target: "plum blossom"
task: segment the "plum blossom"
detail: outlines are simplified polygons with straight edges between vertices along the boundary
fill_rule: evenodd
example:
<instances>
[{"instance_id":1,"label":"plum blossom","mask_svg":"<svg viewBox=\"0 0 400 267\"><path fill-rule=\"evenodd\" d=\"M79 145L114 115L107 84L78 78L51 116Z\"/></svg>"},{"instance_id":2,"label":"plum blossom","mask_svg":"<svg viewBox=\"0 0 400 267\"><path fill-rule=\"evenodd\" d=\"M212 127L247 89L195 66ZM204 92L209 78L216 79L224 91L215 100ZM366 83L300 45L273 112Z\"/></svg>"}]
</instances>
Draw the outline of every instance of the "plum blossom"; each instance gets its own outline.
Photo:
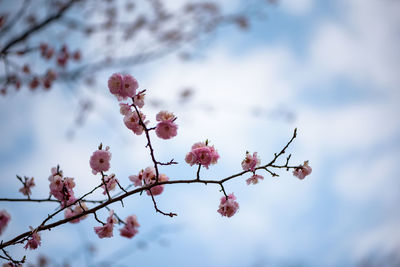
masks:
<instances>
[{"instance_id":1,"label":"plum blossom","mask_svg":"<svg viewBox=\"0 0 400 267\"><path fill-rule=\"evenodd\" d=\"M258 156L257 157L257 152L254 152L252 156L251 153L247 152L246 151L246 156L244 160L243 160L241 164L243 169L243 170L247 171L250 170L254 172L256 167L259 166L260 162L260 160Z\"/></svg>"},{"instance_id":2,"label":"plum blossom","mask_svg":"<svg viewBox=\"0 0 400 267\"><path fill-rule=\"evenodd\" d=\"M263 176L256 174L254 174L254 175L247 179L246 181L247 185L252 184L256 184L260 181L258 180L263 180L264 178Z\"/></svg>"},{"instance_id":3,"label":"plum blossom","mask_svg":"<svg viewBox=\"0 0 400 267\"><path fill-rule=\"evenodd\" d=\"M4 210L0 211L0 236L2 233L6 228L11 218L10 214L7 211Z\"/></svg>"},{"instance_id":4,"label":"plum blossom","mask_svg":"<svg viewBox=\"0 0 400 267\"><path fill-rule=\"evenodd\" d=\"M135 215L131 215L126 218L125 226L121 229L120 230L120 235L129 238L131 238L138 233L138 231L137 229L140 225L137 220L137 218Z\"/></svg>"},{"instance_id":5,"label":"plum blossom","mask_svg":"<svg viewBox=\"0 0 400 267\"><path fill-rule=\"evenodd\" d=\"M149 191L145 192L148 194L146 195L152 195L150 194L154 195L152 196L159 195L163 192L164 188L164 185L159 185L152 187ZM167 181L170 179L164 174L159 174L159 178L158 181L161 182ZM149 184L153 184L155 181L155 175L154 177L154 181ZM151 193L149 192L150 190L151 192Z\"/></svg>"},{"instance_id":6,"label":"plum blossom","mask_svg":"<svg viewBox=\"0 0 400 267\"><path fill-rule=\"evenodd\" d=\"M120 113L123 115L127 115L131 110L131 106L129 104L125 103L121 103L119 104L120 106Z\"/></svg>"},{"instance_id":7,"label":"plum blossom","mask_svg":"<svg viewBox=\"0 0 400 267\"><path fill-rule=\"evenodd\" d=\"M114 190L118 182L119 181L115 178L115 174L111 174L105 177L104 176L104 181L107 186L107 190L105 188L104 184L100 187L104 189L103 195L104 193L104 196L107 192L108 191L106 190L110 191Z\"/></svg>"},{"instance_id":8,"label":"plum blossom","mask_svg":"<svg viewBox=\"0 0 400 267\"><path fill-rule=\"evenodd\" d=\"M298 167L293 171L293 175L297 177L301 180L305 178L307 175L311 174L312 170L312 168L308 165L308 161L304 161L304 164Z\"/></svg>"},{"instance_id":9,"label":"plum blossom","mask_svg":"<svg viewBox=\"0 0 400 267\"><path fill-rule=\"evenodd\" d=\"M138 115L137 112L133 111L131 111L127 113L124 118L124 122L127 128L133 131L136 135L140 135L142 134L144 129L140 123L140 120ZM145 120L146 116L141 112L139 112L140 116L140 117L145 124L146 124Z\"/></svg>"},{"instance_id":10,"label":"plum blossom","mask_svg":"<svg viewBox=\"0 0 400 267\"><path fill-rule=\"evenodd\" d=\"M118 95L119 95L122 89L123 83L123 77L122 75L118 73L115 73L109 78L108 83L108 87L111 93L117 96Z\"/></svg>"},{"instance_id":11,"label":"plum blossom","mask_svg":"<svg viewBox=\"0 0 400 267\"><path fill-rule=\"evenodd\" d=\"M107 219L107 223L105 225L97 227L94 227L95 234L96 233L99 237L100 238L109 238L113 236L113 231L114 223L116 223L116 219L114 217L114 211L112 210L110 211L110 215Z\"/></svg>"},{"instance_id":12,"label":"plum blossom","mask_svg":"<svg viewBox=\"0 0 400 267\"><path fill-rule=\"evenodd\" d=\"M107 146L105 150L102 150L100 145L100 148L94 152L93 153L90 159L90 165L92 169L92 173L95 175L99 172L104 172L109 170L110 166L111 154L111 152L107 151L110 149Z\"/></svg>"},{"instance_id":13,"label":"plum blossom","mask_svg":"<svg viewBox=\"0 0 400 267\"><path fill-rule=\"evenodd\" d=\"M221 197L219 208L217 211L223 216L231 217L232 216L236 213L239 207L239 205L237 201L236 203L236 198L233 193L227 196L229 197L227 199L226 196Z\"/></svg>"},{"instance_id":14,"label":"plum blossom","mask_svg":"<svg viewBox=\"0 0 400 267\"><path fill-rule=\"evenodd\" d=\"M41 245L41 238L37 231L30 227L32 233L26 244L24 248L26 249L30 248L29 249L33 250L37 248L37 247Z\"/></svg>"},{"instance_id":15,"label":"plum blossom","mask_svg":"<svg viewBox=\"0 0 400 267\"><path fill-rule=\"evenodd\" d=\"M57 171L58 168L53 168L51 169L52 175L49 176L50 186L49 184L50 192L55 198L61 202L61 206L64 206L72 204L76 199L74 195L73 188L75 187L75 183L73 178L67 177L63 178L62 175L62 171Z\"/></svg>"},{"instance_id":16,"label":"plum blossom","mask_svg":"<svg viewBox=\"0 0 400 267\"><path fill-rule=\"evenodd\" d=\"M34 185L35 186L34 180L33 176L32 178L25 177L24 176L25 180L23 183L23 187L19 189L19 193L20 192L24 195L29 196L31 193L31 189Z\"/></svg>"},{"instance_id":17,"label":"plum blossom","mask_svg":"<svg viewBox=\"0 0 400 267\"><path fill-rule=\"evenodd\" d=\"M164 111L160 111L156 116L156 121L164 121L169 120L171 121L175 119L176 118L172 112Z\"/></svg>"},{"instance_id":18,"label":"plum blossom","mask_svg":"<svg viewBox=\"0 0 400 267\"><path fill-rule=\"evenodd\" d=\"M133 99L133 104L137 106L138 108L142 108L144 105L145 93L143 92L139 92L141 93L136 94Z\"/></svg>"},{"instance_id":19,"label":"plum blossom","mask_svg":"<svg viewBox=\"0 0 400 267\"><path fill-rule=\"evenodd\" d=\"M200 164L207 168L208 170L209 165L212 164L216 164L218 159L219 159L219 155L217 151L215 150L214 146L208 146L208 142L204 142L199 142L194 144L191 151L187 153L186 158L185 156L185 161L192 166L195 164Z\"/></svg>"},{"instance_id":20,"label":"plum blossom","mask_svg":"<svg viewBox=\"0 0 400 267\"><path fill-rule=\"evenodd\" d=\"M156 181L156 173L154 167L148 167L145 169L140 171L138 175L133 175L129 176L129 179L133 182L135 186L150 185L155 183ZM164 185L157 185L153 187L147 192L148 195L159 195L163 192L164 188ZM159 174L158 182L162 182L167 181L170 179L164 174ZM149 191L151 191L151 194L150 193Z\"/></svg>"},{"instance_id":21,"label":"plum blossom","mask_svg":"<svg viewBox=\"0 0 400 267\"><path fill-rule=\"evenodd\" d=\"M111 93L115 95L119 101L121 101L127 99L128 97L131 98L135 96L136 90L138 88L138 84L137 80L130 75L126 75L122 76L121 74L117 73L115 73L109 78L108 83L108 87Z\"/></svg>"},{"instance_id":22,"label":"plum blossom","mask_svg":"<svg viewBox=\"0 0 400 267\"><path fill-rule=\"evenodd\" d=\"M163 122L159 122L156 127L156 134L158 137L166 140L176 136L177 135L177 131L178 125L171 121L161 121Z\"/></svg>"},{"instance_id":23,"label":"plum blossom","mask_svg":"<svg viewBox=\"0 0 400 267\"><path fill-rule=\"evenodd\" d=\"M173 113L166 111L160 111L156 116L156 120L160 122L156 125L156 135L160 138L165 139L169 139L177 135L177 131L178 127L175 123L176 118Z\"/></svg>"},{"instance_id":24,"label":"plum blossom","mask_svg":"<svg viewBox=\"0 0 400 267\"><path fill-rule=\"evenodd\" d=\"M66 219L82 213L84 211L88 210L88 209L85 203L83 202L79 204L76 204L74 208L68 208L64 211L64 215ZM72 223L77 223L86 218L89 215L85 215L71 221L69 222Z\"/></svg>"}]
</instances>

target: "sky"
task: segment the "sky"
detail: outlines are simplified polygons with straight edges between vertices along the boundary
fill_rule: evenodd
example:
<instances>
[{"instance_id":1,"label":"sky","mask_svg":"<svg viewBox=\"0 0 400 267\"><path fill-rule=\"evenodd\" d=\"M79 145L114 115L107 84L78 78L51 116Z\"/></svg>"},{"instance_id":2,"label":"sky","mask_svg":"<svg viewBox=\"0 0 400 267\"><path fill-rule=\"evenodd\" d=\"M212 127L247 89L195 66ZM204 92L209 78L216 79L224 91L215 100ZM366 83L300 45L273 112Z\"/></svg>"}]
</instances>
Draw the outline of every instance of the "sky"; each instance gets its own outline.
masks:
<instances>
[{"instance_id":1,"label":"sky","mask_svg":"<svg viewBox=\"0 0 400 267\"><path fill-rule=\"evenodd\" d=\"M160 102L158 106L144 106L145 115L153 122L159 109L171 110L178 118L179 131L177 137L168 141L153 139L156 155L161 161L176 160L181 164L161 168L172 179L195 178L196 169L184 163L184 157L193 143L209 139L221 156L217 165L201 172L204 177L218 179L241 171L241 163L246 151L257 151L264 164L289 141L294 128L298 127L298 136L288 150L293 165L308 160L313 169L311 175L300 181L289 172L279 171L280 177L276 178L260 172L266 178L257 185L246 185L244 176L225 185L226 191L235 193L240 206L239 212L230 218L221 217L217 210L221 194L218 187L210 185L169 185L157 200L160 209L178 213L177 217L171 218L155 213L151 199L145 194L126 199L124 209L119 202L111 206L122 218L135 213L140 223L139 234L130 241L117 235L110 239L98 239L92 228L98 224L91 216L77 225L64 225L42 235L42 245L38 251L25 251L18 245L9 249L15 255L25 255L33 262L40 255L45 255L58 264L68 261L74 266L161 266L361 266L368 263L372 266L394 266L400 263L399 201L400 197L400 181L398 175L400 127L399 115L400 55L400 2L392 0L348 0L328 1L306 0L281 0L279 4L268 9L268 19L254 21L247 32L239 32L231 28L221 29L204 44L200 43L194 59L184 62L172 56L130 69L130 73L138 79L140 87L147 90L149 101ZM116 98L108 93L106 83L112 71L100 79L97 91L59 90L34 94L26 91L0 98L0 161L1 197L19 197L16 174L36 177L33 197L48 197L48 178L51 168L59 163L66 176L74 177L77 184L76 195L85 193L99 183L99 178L91 174L89 158L100 142L110 146L112 155L111 170L125 186L129 184L128 177L151 164L143 136L135 136L124 127ZM53 204L2 203L0 209L6 209L13 218L0 239L7 240L41 222L48 212L58 208ZM66 138L66 133L73 124L77 93L94 99L95 104L84 125L77 130L73 139ZM183 103L176 98L186 87L193 90L192 99ZM226 9L240 8L234 1L220 1ZM108 212L104 210L97 215L105 220ZM172 6L179 5L179 1L166 2ZM93 252L88 251L88 246L95 247ZM101 198L101 192L93 197Z\"/></svg>"}]
</instances>

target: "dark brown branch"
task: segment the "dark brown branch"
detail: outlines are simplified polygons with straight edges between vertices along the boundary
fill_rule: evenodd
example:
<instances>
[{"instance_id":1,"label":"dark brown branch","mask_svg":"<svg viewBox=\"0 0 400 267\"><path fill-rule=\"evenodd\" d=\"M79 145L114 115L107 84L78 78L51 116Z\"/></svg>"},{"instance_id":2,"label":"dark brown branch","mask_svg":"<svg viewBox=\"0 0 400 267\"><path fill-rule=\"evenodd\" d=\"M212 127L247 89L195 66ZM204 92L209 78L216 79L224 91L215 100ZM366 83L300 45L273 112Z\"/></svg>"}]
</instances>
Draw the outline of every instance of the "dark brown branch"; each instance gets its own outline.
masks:
<instances>
[{"instance_id":1,"label":"dark brown branch","mask_svg":"<svg viewBox=\"0 0 400 267\"><path fill-rule=\"evenodd\" d=\"M177 216L177 214L175 213L169 212L171 213L166 213L160 210L158 207L154 197L151 191L152 190L148 190L148 192L149 192L153 202L155 210L156 210L156 212L160 213L166 216L168 216L172 218L173 216Z\"/></svg>"},{"instance_id":2,"label":"dark brown branch","mask_svg":"<svg viewBox=\"0 0 400 267\"><path fill-rule=\"evenodd\" d=\"M55 199L45 198L47 199L33 199L23 198L19 199L7 198L0 198L0 203L1 201L8 202L55 202L60 203L60 201ZM82 202L91 203L101 203L105 201L101 200L81 200Z\"/></svg>"},{"instance_id":3,"label":"dark brown branch","mask_svg":"<svg viewBox=\"0 0 400 267\"><path fill-rule=\"evenodd\" d=\"M71 221L79 218L85 215L94 213L99 210L115 202L120 201L128 196L148 190L149 190L153 187L160 185L175 184L184 184L201 183L207 185L208 183L213 184L218 184L223 188L222 184L236 177L238 177L250 172L252 172L249 170L232 175L220 180L204 180L200 179L184 180L175 180L169 181L155 182L154 184L148 185L129 191L128 192L110 199L89 210L86 210L81 213L71 217L63 219L53 223L45 225L48 220L62 210L68 207L73 205L102 185L98 186L90 192L86 194L75 202L70 205L63 208L49 216L35 231L39 232L44 230L48 230ZM30 235L31 231L23 233L8 241L0 244L0 249L4 248L8 246L13 245L19 242ZM293 135L293 136L290 140L281 151L277 154L275 154L274 159L270 163L256 168L256 170L261 169L265 169L268 167L273 167L273 163L277 160L280 155L284 154L285 150L292 142L296 136L296 128ZM172 216L167 213L164 213L160 211L159 212L165 215ZM156 210L158 210L157 206L155 204ZM226 197L226 193L224 192L224 193Z\"/></svg>"}]
</instances>

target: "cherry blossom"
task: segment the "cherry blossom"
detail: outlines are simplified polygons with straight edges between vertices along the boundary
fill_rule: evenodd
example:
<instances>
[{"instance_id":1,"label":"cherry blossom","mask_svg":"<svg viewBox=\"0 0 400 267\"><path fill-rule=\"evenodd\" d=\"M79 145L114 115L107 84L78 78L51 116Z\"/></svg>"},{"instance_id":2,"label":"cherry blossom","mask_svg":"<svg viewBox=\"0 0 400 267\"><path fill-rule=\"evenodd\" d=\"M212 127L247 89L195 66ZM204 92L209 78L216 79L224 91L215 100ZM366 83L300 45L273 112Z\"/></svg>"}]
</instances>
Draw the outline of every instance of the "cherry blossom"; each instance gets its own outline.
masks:
<instances>
[{"instance_id":1,"label":"cherry blossom","mask_svg":"<svg viewBox=\"0 0 400 267\"><path fill-rule=\"evenodd\" d=\"M117 73L115 73L109 78L108 83L108 87L111 93L115 95L119 101L121 101L127 99L128 97L131 98L135 96L136 90L138 88L138 84L137 80L130 75L126 75L122 76L121 74Z\"/></svg>"},{"instance_id":2,"label":"cherry blossom","mask_svg":"<svg viewBox=\"0 0 400 267\"><path fill-rule=\"evenodd\" d=\"M41 245L41 238L39 234L35 229L35 232L31 226L30 228L32 232L32 233L26 244L24 248L26 249L30 248L29 249L33 250L37 248L37 247Z\"/></svg>"},{"instance_id":3,"label":"cherry blossom","mask_svg":"<svg viewBox=\"0 0 400 267\"><path fill-rule=\"evenodd\" d=\"M88 209L85 203L83 202L79 204L76 204L74 208L67 208L64 212L64 214L65 218L69 218L77 215L82 213L84 211L88 210ZM71 221L69 222L72 223L77 223L86 218L88 216L86 215L85 215Z\"/></svg>"},{"instance_id":4,"label":"cherry blossom","mask_svg":"<svg viewBox=\"0 0 400 267\"><path fill-rule=\"evenodd\" d=\"M136 94L133 99L133 104L137 106L138 108L142 108L144 105L145 93L143 92Z\"/></svg>"},{"instance_id":5,"label":"cherry blossom","mask_svg":"<svg viewBox=\"0 0 400 267\"><path fill-rule=\"evenodd\" d=\"M20 192L24 195L29 196L31 193L31 189L34 185L35 186L34 180L33 176L32 178L25 177L25 181L23 183L23 187L19 189L19 193Z\"/></svg>"},{"instance_id":6,"label":"cherry blossom","mask_svg":"<svg viewBox=\"0 0 400 267\"><path fill-rule=\"evenodd\" d=\"M263 176L256 174L254 174L254 175L247 179L246 181L247 185L252 184L256 184L260 181L258 180L263 180L264 178Z\"/></svg>"},{"instance_id":7,"label":"cherry blossom","mask_svg":"<svg viewBox=\"0 0 400 267\"><path fill-rule=\"evenodd\" d=\"M236 198L233 193L229 195L228 196L228 200L225 196L221 197L219 208L217 211L223 216L230 217L234 215L237 211L239 207L239 205L237 201L236 203Z\"/></svg>"},{"instance_id":8,"label":"cherry blossom","mask_svg":"<svg viewBox=\"0 0 400 267\"><path fill-rule=\"evenodd\" d=\"M131 111L126 114L124 118L124 122L127 128L133 131L136 135L140 135L142 134L144 129L140 123L140 120L138 115L137 112L133 111ZM140 116L140 118L142 119L143 123L146 117L142 112L139 112Z\"/></svg>"},{"instance_id":9,"label":"cherry blossom","mask_svg":"<svg viewBox=\"0 0 400 267\"><path fill-rule=\"evenodd\" d=\"M129 104L123 103L118 104L120 105L120 113L123 115L127 115L130 111L131 113L131 108Z\"/></svg>"},{"instance_id":10,"label":"cherry blossom","mask_svg":"<svg viewBox=\"0 0 400 267\"><path fill-rule=\"evenodd\" d=\"M10 221L11 217L9 213L7 211L3 210L1 211L0 212L0 235L1 235L3 231L4 231L7 226L9 221Z\"/></svg>"},{"instance_id":11,"label":"cherry blossom","mask_svg":"<svg viewBox=\"0 0 400 267\"><path fill-rule=\"evenodd\" d=\"M246 151L246 156L244 160L243 160L241 165L242 165L243 170L247 171L250 170L254 172L256 167L259 166L260 162L260 160L258 156L257 157L257 152L254 152L252 156L251 153L247 152Z\"/></svg>"},{"instance_id":12,"label":"cherry blossom","mask_svg":"<svg viewBox=\"0 0 400 267\"><path fill-rule=\"evenodd\" d=\"M114 217L114 211L112 210L110 211L110 215L107 219L107 223L105 225L97 227L94 227L95 234L96 233L99 237L100 238L109 238L113 236L113 230L114 224L116 221L116 219Z\"/></svg>"},{"instance_id":13,"label":"cherry blossom","mask_svg":"<svg viewBox=\"0 0 400 267\"><path fill-rule=\"evenodd\" d=\"M160 138L165 139L169 139L177 135L177 131L178 127L174 122L176 118L173 113L166 111L160 111L156 116L156 120L160 122L156 125L156 135Z\"/></svg>"},{"instance_id":14,"label":"cherry blossom","mask_svg":"<svg viewBox=\"0 0 400 267\"><path fill-rule=\"evenodd\" d=\"M108 192L106 191L111 191L114 190L118 182L119 181L115 178L115 174L111 174L105 177L104 176L104 181L107 186L107 190L105 188L104 184L100 187L104 189L103 195L104 193L104 195Z\"/></svg>"},{"instance_id":15,"label":"cherry blossom","mask_svg":"<svg viewBox=\"0 0 400 267\"><path fill-rule=\"evenodd\" d=\"M207 168L208 169L210 164L216 164L218 159L219 159L219 155L217 151L215 150L214 146L208 146L208 142L197 142L199 143L195 143L192 147L192 150L186 155L185 160L188 164L192 165L196 164L200 164Z\"/></svg>"},{"instance_id":16,"label":"cherry blossom","mask_svg":"<svg viewBox=\"0 0 400 267\"><path fill-rule=\"evenodd\" d=\"M50 188L50 192L55 198L61 202L61 206L64 206L72 204L76 199L74 195L73 187L74 188L75 187L75 183L73 178L67 177L63 178L62 175L62 171L57 172L57 168L52 168L51 170L52 174L49 178L50 183L49 188Z\"/></svg>"},{"instance_id":17,"label":"cherry blossom","mask_svg":"<svg viewBox=\"0 0 400 267\"><path fill-rule=\"evenodd\" d=\"M312 170L312 168L308 165L308 161L304 161L304 164L300 166L293 171L293 175L297 177L301 180L305 178L307 175L311 174Z\"/></svg>"},{"instance_id":18,"label":"cherry blossom","mask_svg":"<svg viewBox=\"0 0 400 267\"><path fill-rule=\"evenodd\" d=\"M138 175L133 175L129 176L129 179L133 182L135 186L150 185L155 183L156 181L156 173L154 167L150 166L145 169L140 171ZM163 192L164 188L164 185L157 185L153 187L147 192L148 195L159 195ZM167 181L170 179L164 174L159 174L158 182L162 182ZM149 191L151 191L151 194L150 193Z\"/></svg>"},{"instance_id":19,"label":"cherry blossom","mask_svg":"<svg viewBox=\"0 0 400 267\"><path fill-rule=\"evenodd\" d=\"M135 215L131 215L126 218L125 225L121 230L120 228L120 235L129 238L131 238L138 233L138 232L137 228L140 226Z\"/></svg>"},{"instance_id":20,"label":"cherry blossom","mask_svg":"<svg viewBox=\"0 0 400 267\"><path fill-rule=\"evenodd\" d=\"M111 154L112 153L108 151L109 149L107 146L105 150L100 149L95 151L92 155L90 159L90 165L92 169L92 173L95 175L99 172L103 172L108 171L110 167Z\"/></svg>"}]
</instances>

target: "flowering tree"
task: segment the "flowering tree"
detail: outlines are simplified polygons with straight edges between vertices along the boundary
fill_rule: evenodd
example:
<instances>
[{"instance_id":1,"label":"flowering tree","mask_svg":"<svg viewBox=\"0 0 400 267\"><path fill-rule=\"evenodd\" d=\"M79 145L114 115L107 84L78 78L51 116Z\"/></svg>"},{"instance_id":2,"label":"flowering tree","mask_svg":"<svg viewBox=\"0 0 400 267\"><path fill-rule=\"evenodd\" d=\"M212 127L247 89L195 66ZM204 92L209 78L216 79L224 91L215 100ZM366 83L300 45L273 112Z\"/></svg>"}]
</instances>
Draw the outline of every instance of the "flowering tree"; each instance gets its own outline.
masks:
<instances>
[{"instance_id":1,"label":"flowering tree","mask_svg":"<svg viewBox=\"0 0 400 267\"><path fill-rule=\"evenodd\" d=\"M109 238L113 236L115 223L120 225L120 235L127 238L133 238L137 233L140 226L137 217L133 214L124 219L119 217L114 210L110 210L109 216L105 222L99 219L96 212L102 209L108 209L108 205L120 201L123 205L123 200L128 197L145 192L151 198L156 212L169 217L178 216L173 212L166 212L160 209L155 197L163 193L165 186L175 184L190 184L194 183L211 184L218 186L222 194L217 210L222 216L233 217L239 208L239 204L234 193L226 193L225 184L231 180L243 176L247 176L246 185L256 184L265 178L259 173L265 172L273 177L278 176L276 170L283 169L287 171L293 170L293 175L302 180L313 171L306 160L302 165L289 165L291 154L287 156L284 163L278 163L295 138L297 133L296 129L287 144L266 163L262 164L257 152L251 153L247 152L241 164L243 171L220 179L205 179L201 177L201 168L208 168L217 163L220 156L216 148L207 141L194 143L185 158L186 163L197 168L192 179L171 179L165 174L160 173L159 166L175 166L179 164L173 159L167 162L161 162L157 160L154 153L155 149L151 141L154 133L156 137L167 140L176 136L178 132L177 118L172 112L160 111L155 118L157 123L153 126L141 109L145 104L145 96L146 90L139 90L139 85L135 78L128 74L124 75L117 73L109 77L108 84L109 91L120 101L120 112L124 117L123 121L127 128L136 135L144 135L147 141L146 147L153 165L144 168L137 174L129 176L130 184L124 187L113 173L109 173L111 166L111 156L110 147L100 144L90 157L89 162L93 175L99 175L99 184L82 196L76 197L74 193L75 183L74 178L66 177L59 166L52 168L49 178L50 197L35 200L30 197L32 189L35 185L34 178L22 177L17 176L22 185L19 191L26 197L18 199L1 198L0 201L53 202L58 202L60 206L56 211L46 217L41 224L7 241L1 240L0 247L2 253L1 258L10 261L4 266L17 266L25 261L25 257L21 259L15 259L6 251L7 247L23 243L25 249L36 249L41 245L42 239L40 232L55 228L66 223L78 223L89 215L93 215L100 225L94 227L94 232L100 238ZM5 230L11 219L10 214L3 209L0 213L0 234ZM101 200L92 200L88 197L94 192L102 188L105 199ZM64 219L56 219L59 213L64 213Z\"/></svg>"},{"instance_id":2,"label":"flowering tree","mask_svg":"<svg viewBox=\"0 0 400 267\"><path fill-rule=\"evenodd\" d=\"M214 2L185 3L178 9L172 9L161 0L119 1L108 0L96 1L68 0L50 1L39 1L23 0L10 3L1 3L3 10L0 14L0 58L2 62L0 77L0 93L4 95L26 88L35 91L40 89L50 90L56 82L66 82L84 83L88 86L94 87L97 73L106 69L112 69L142 64L175 52L179 53L182 59L189 59L194 52L193 44L225 25L232 24L244 29L248 28L251 18L263 14L267 1L261 5L257 0L243 1L244 10L236 13L227 13ZM114 48L118 43L118 49Z\"/></svg>"}]
</instances>

